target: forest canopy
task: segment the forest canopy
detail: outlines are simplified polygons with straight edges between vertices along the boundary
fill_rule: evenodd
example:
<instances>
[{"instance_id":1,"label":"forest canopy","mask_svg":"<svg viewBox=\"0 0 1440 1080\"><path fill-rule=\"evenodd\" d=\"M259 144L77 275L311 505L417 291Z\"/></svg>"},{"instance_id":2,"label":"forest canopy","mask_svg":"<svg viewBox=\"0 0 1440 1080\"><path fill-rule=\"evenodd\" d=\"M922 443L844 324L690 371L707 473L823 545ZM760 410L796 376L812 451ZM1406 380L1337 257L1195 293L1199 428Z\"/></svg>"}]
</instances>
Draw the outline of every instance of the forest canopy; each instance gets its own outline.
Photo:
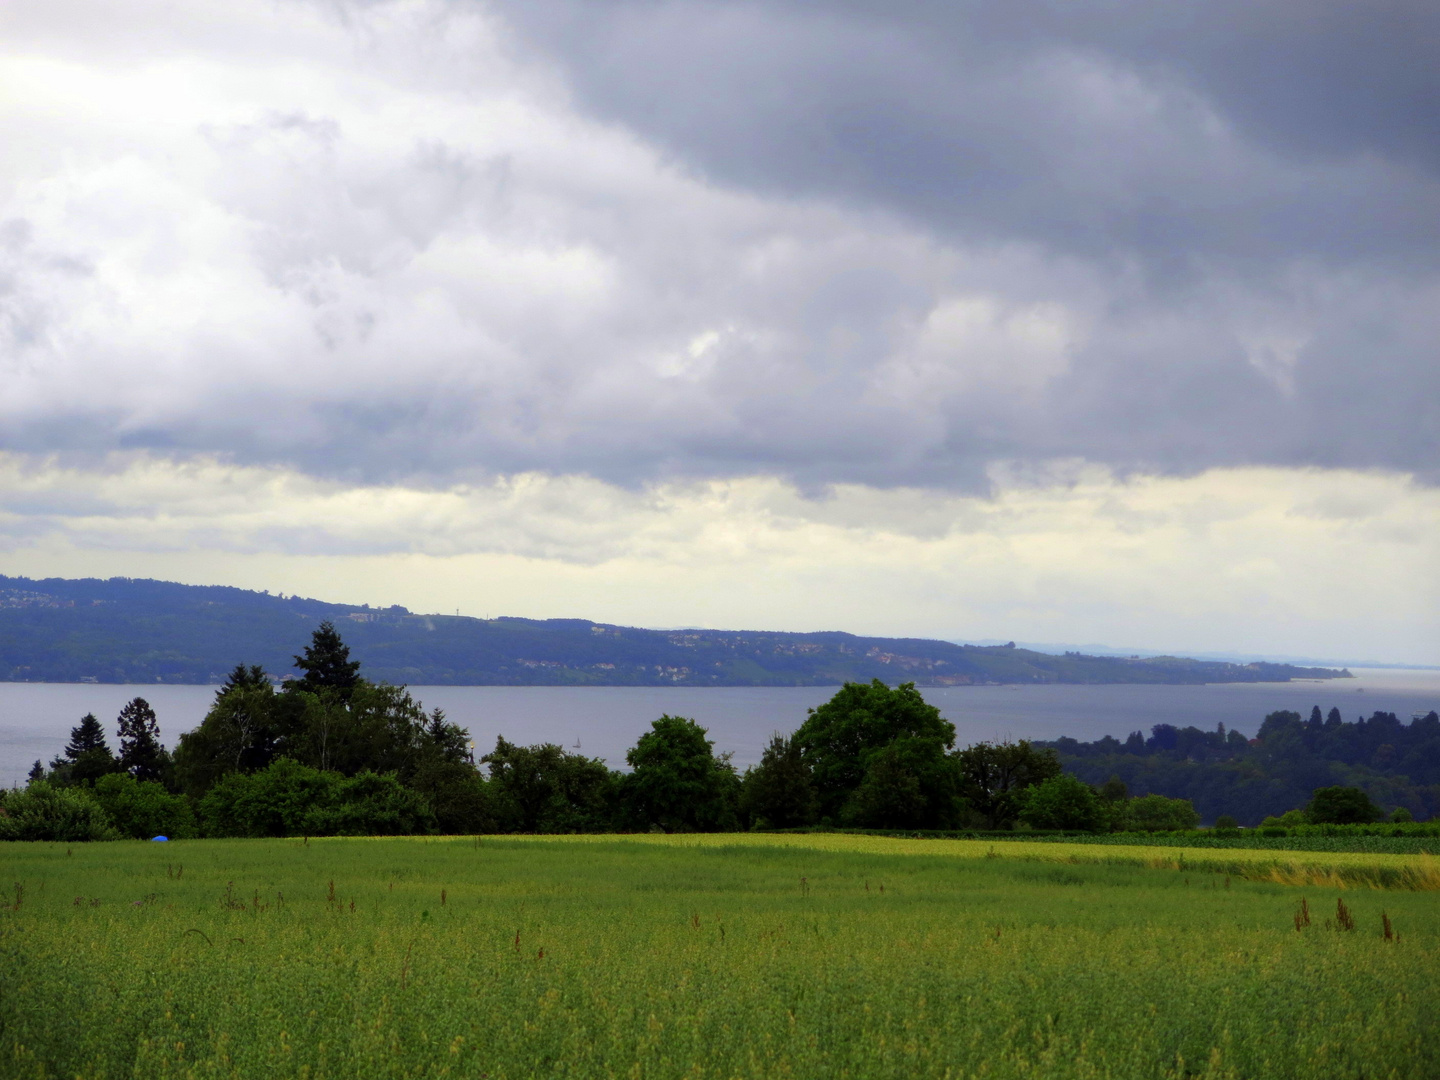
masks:
<instances>
[{"instance_id":1,"label":"forest canopy","mask_svg":"<svg viewBox=\"0 0 1440 1080\"><path fill-rule=\"evenodd\" d=\"M1117 776L1133 792L1156 792L1191 800L1206 821L1229 814L1243 824L1258 824L1263 818L1307 805L1316 789L1339 786L1361 790L1382 807L1403 808L1419 821L1440 814L1440 715L1434 710L1406 725L1393 713L1378 711L1348 723L1336 707L1323 714L1317 705L1306 718L1296 711L1274 711L1265 718L1254 740L1219 725L1212 731L1156 724L1148 737L1136 730L1123 741L1109 736L1087 744L1066 738L1043 744L1057 752L1066 770L1095 785Z\"/></svg>"}]
</instances>

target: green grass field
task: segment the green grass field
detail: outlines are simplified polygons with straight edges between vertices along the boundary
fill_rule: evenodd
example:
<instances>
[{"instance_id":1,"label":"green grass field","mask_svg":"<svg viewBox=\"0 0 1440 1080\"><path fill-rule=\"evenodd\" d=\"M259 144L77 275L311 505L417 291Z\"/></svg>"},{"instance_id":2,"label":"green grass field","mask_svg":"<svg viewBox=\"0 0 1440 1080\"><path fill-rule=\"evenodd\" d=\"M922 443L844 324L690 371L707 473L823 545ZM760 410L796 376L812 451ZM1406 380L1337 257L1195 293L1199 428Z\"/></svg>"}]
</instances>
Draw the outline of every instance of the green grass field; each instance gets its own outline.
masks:
<instances>
[{"instance_id":1,"label":"green grass field","mask_svg":"<svg viewBox=\"0 0 1440 1080\"><path fill-rule=\"evenodd\" d=\"M0 911L0 1074L9 1077L771 1077L1434 1077L1440 1074L1440 894L1433 859L1388 855L1174 850L1077 845L898 840L833 834L812 836L429 838L6 845L0 852L7 909ZM1331 928L1340 898L1355 918L1354 931ZM1294 916L1303 897L1313 924L1297 932ZM1382 937L1382 911L1400 939Z\"/></svg>"}]
</instances>

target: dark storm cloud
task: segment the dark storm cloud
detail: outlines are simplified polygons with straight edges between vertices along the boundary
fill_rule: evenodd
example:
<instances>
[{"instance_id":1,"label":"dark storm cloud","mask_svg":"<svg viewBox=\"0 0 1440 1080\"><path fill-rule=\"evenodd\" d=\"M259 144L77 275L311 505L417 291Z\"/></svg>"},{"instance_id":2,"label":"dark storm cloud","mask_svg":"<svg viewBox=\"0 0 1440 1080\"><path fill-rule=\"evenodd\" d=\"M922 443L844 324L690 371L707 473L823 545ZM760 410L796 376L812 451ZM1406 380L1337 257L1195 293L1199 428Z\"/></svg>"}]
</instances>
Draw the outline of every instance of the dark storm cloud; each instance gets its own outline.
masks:
<instances>
[{"instance_id":1,"label":"dark storm cloud","mask_svg":"<svg viewBox=\"0 0 1440 1080\"><path fill-rule=\"evenodd\" d=\"M1440 8L1428 3L1000 3L590 3L540 1L504 5L505 13L548 54L560 56L585 106L642 131L706 173L727 181L798 193L831 192L902 210L938 228L998 238L1026 237L1092 254L1137 250L1156 259L1414 256L1433 266L1440 227L1435 181L1440 168Z\"/></svg>"},{"instance_id":2,"label":"dark storm cloud","mask_svg":"<svg viewBox=\"0 0 1440 1080\"><path fill-rule=\"evenodd\" d=\"M450 480L524 470L589 474L631 486L666 477L780 474L814 491L836 482L978 488L992 464L1084 459L1123 469L1186 473L1218 465L1270 464L1398 468L1440 481L1440 63L1440 7L1417 3L701 3L445 0L220 8L200 0L138 5L122 19L74 0L0 10L16 94L1 106L0 299L0 447L38 453L144 447L178 459L200 452L349 479Z\"/></svg>"},{"instance_id":3,"label":"dark storm cloud","mask_svg":"<svg viewBox=\"0 0 1440 1080\"><path fill-rule=\"evenodd\" d=\"M975 437L975 419L960 416L929 459L936 474L974 455L1080 454L1122 465L1181 469L1252 461L1401 467L1439 477L1440 366L1434 312L1440 257L1440 6L1425 2L1149 3L957 2L697 3L540 1L502 5L524 39L562 63L583 107L639 131L685 165L719 182L795 197L820 196L901 215L945 240L963 244L1027 243L1088 262L1110 289L1109 310L1065 377L991 439ZM1301 330L1291 356L1271 371L1237 335L1231 316L1249 305ZM1160 336L1140 328L1152 320L1171 323Z\"/></svg>"}]
</instances>

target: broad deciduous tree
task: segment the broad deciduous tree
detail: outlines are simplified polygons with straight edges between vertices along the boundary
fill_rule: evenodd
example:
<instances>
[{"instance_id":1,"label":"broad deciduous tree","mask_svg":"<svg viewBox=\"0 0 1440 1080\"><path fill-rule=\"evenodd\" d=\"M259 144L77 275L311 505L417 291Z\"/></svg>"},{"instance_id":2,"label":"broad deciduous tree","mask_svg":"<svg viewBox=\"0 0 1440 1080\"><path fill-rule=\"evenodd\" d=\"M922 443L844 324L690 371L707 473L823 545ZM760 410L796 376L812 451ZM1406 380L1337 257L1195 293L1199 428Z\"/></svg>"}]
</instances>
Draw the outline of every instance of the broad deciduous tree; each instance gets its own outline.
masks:
<instances>
[{"instance_id":1,"label":"broad deciduous tree","mask_svg":"<svg viewBox=\"0 0 1440 1080\"><path fill-rule=\"evenodd\" d=\"M634 748L627 752L627 761L633 770L622 784L628 810L636 816L638 825L672 831L723 831L736 828L738 823L735 807L740 782L727 755L716 756L706 730L691 719L666 715L653 722L651 730L642 735Z\"/></svg>"},{"instance_id":2,"label":"broad deciduous tree","mask_svg":"<svg viewBox=\"0 0 1440 1080\"><path fill-rule=\"evenodd\" d=\"M1369 824L1383 816L1383 812L1374 804L1365 791L1357 787L1331 786L1316 789L1306 810L1306 816L1312 823L1333 824Z\"/></svg>"},{"instance_id":3,"label":"broad deciduous tree","mask_svg":"<svg viewBox=\"0 0 1440 1080\"><path fill-rule=\"evenodd\" d=\"M1027 789L1020 801L1019 819L1038 829L1101 831L1108 823L1104 807L1098 793L1088 784L1069 774L1061 773Z\"/></svg>"},{"instance_id":4,"label":"broad deciduous tree","mask_svg":"<svg viewBox=\"0 0 1440 1080\"><path fill-rule=\"evenodd\" d=\"M938 709L926 703L912 682L891 688L877 679L869 683L846 683L830 701L812 710L793 738L811 771L823 815L837 821L846 816L847 807L865 780L875 754L901 739L914 740L902 756L892 752L883 768L884 776L875 779L877 797L881 786L891 793L884 797L893 804L900 789L910 785L908 780L897 785L896 768L901 756L913 766L924 754L932 761L910 778L922 786L940 775L945 751L954 744L955 727L941 716ZM867 804L880 805L867 796Z\"/></svg>"},{"instance_id":5,"label":"broad deciduous tree","mask_svg":"<svg viewBox=\"0 0 1440 1080\"><path fill-rule=\"evenodd\" d=\"M971 807L982 816L990 829L1005 828L1014 821L1018 812L1020 796L1025 789L1060 774L1062 765L1053 749L1036 749L1026 739L1018 742L978 743L956 754L961 774L962 793Z\"/></svg>"}]
</instances>

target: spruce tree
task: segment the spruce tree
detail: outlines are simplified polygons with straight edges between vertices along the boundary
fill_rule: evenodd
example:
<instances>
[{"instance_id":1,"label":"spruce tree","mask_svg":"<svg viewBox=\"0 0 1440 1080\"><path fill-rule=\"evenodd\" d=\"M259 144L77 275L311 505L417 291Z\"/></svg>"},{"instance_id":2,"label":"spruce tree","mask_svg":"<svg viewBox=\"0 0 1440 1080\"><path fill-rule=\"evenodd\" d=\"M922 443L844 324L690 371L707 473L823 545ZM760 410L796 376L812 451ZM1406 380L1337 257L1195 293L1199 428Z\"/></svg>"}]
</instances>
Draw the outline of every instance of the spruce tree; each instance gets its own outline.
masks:
<instances>
[{"instance_id":1,"label":"spruce tree","mask_svg":"<svg viewBox=\"0 0 1440 1080\"><path fill-rule=\"evenodd\" d=\"M358 674L360 663L349 659L349 649L342 641L332 622L326 620L312 633L312 642L305 650L304 655L295 657L295 666L305 672L304 677L288 684L287 689L318 692L324 689L335 689L348 699L349 693L360 681Z\"/></svg>"},{"instance_id":2,"label":"spruce tree","mask_svg":"<svg viewBox=\"0 0 1440 1080\"><path fill-rule=\"evenodd\" d=\"M118 717L118 729L120 750L119 761L120 767L140 781L158 781L162 779L169 758L159 740L158 722L154 711L145 699L137 697L124 707Z\"/></svg>"},{"instance_id":3,"label":"spruce tree","mask_svg":"<svg viewBox=\"0 0 1440 1080\"><path fill-rule=\"evenodd\" d=\"M233 691L242 691L256 689L268 684L269 679L262 665L246 665L242 663L237 665L228 675L225 682L216 693L217 701Z\"/></svg>"},{"instance_id":4,"label":"spruce tree","mask_svg":"<svg viewBox=\"0 0 1440 1080\"><path fill-rule=\"evenodd\" d=\"M78 761L82 755L98 751L109 754L103 726L92 713L87 713L76 727L72 729L70 741L65 748L65 757L72 763Z\"/></svg>"},{"instance_id":5,"label":"spruce tree","mask_svg":"<svg viewBox=\"0 0 1440 1080\"><path fill-rule=\"evenodd\" d=\"M106 742L103 726L93 714L87 714L73 730L62 759L57 759L52 765L63 784L89 784L103 776L121 769L120 765Z\"/></svg>"}]
</instances>

